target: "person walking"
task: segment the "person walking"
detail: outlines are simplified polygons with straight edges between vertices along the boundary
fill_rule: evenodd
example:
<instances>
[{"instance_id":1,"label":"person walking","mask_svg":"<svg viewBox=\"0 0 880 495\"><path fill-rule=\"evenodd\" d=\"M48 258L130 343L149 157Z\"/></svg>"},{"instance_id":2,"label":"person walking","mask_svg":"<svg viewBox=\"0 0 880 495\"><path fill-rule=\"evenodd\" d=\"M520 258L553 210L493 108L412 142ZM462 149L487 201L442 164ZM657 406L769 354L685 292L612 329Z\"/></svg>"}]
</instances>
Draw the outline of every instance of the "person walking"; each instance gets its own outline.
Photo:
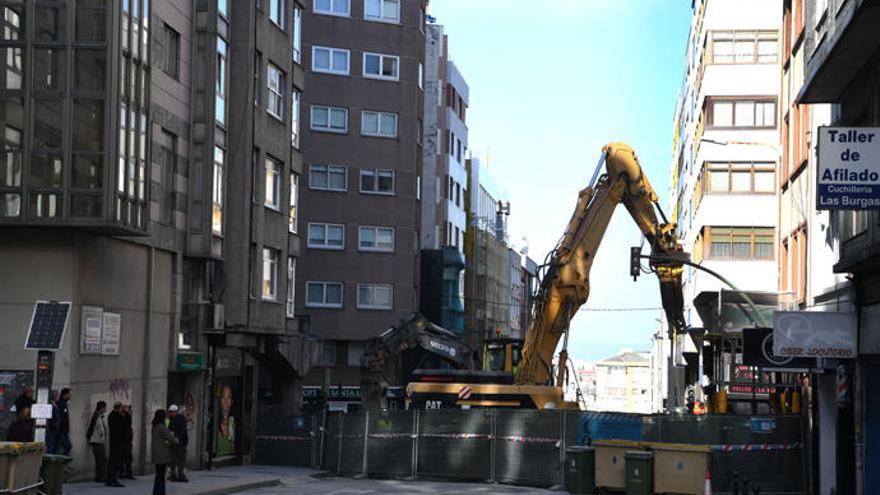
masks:
<instances>
[{"instance_id":1,"label":"person walking","mask_svg":"<svg viewBox=\"0 0 880 495\"><path fill-rule=\"evenodd\" d=\"M124 444L121 472L120 478L135 479L132 469L133 451L133 424L131 410L131 405L123 405L122 411L125 422L126 429L125 446Z\"/></svg>"},{"instance_id":2,"label":"person walking","mask_svg":"<svg viewBox=\"0 0 880 495\"><path fill-rule=\"evenodd\" d=\"M17 413L21 411L26 408L30 409L36 401L33 399L34 390L32 386L25 386L20 396L16 398L14 402L15 410Z\"/></svg>"},{"instance_id":3,"label":"person walking","mask_svg":"<svg viewBox=\"0 0 880 495\"><path fill-rule=\"evenodd\" d=\"M153 495L166 495L166 487L165 478L167 465L171 462L171 452L170 447L177 444L178 440L165 424L166 412L162 409L155 411L152 422L151 446L152 452L152 461L155 467L155 473L153 489Z\"/></svg>"},{"instance_id":4,"label":"person walking","mask_svg":"<svg viewBox=\"0 0 880 495\"><path fill-rule=\"evenodd\" d=\"M108 439L107 427L105 418L106 406L106 401L98 401L89 424L86 435L87 441L92 450L95 464L95 481L100 483L107 481L107 475L106 471L107 465L106 446Z\"/></svg>"},{"instance_id":5,"label":"person walking","mask_svg":"<svg viewBox=\"0 0 880 495\"><path fill-rule=\"evenodd\" d=\"M169 480L179 482L187 482L189 481L184 472L187 446L188 442L187 422L185 416L179 413L177 405L171 404L168 410L170 421L169 428L178 440L177 444L171 447L171 457L172 455L170 474Z\"/></svg>"},{"instance_id":6,"label":"person walking","mask_svg":"<svg viewBox=\"0 0 880 495\"><path fill-rule=\"evenodd\" d=\"M16 410L16 418L8 427L6 435L8 441L19 442L34 442L34 423L30 414L31 409L28 405L22 408Z\"/></svg>"},{"instance_id":7,"label":"person walking","mask_svg":"<svg viewBox=\"0 0 880 495\"><path fill-rule=\"evenodd\" d=\"M69 456L72 449L72 445L69 434L70 432L70 424L69 403L71 396L71 392L70 388L62 388L59 397L57 404L58 414L58 435L56 441L56 449L58 454Z\"/></svg>"},{"instance_id":8,"label":"person walking","mask_svg":"<svg viewBox=\"0 0 880 495\"><path fill-rule=\"evenodd\" d=\"M125 420L121 410L122 406L121 402L115 402L112 410L107 417L109 444L106 485L109 486L120 487L125 486L118 482L118 477L121 471L123 455L127 436Z\"/></svg>"}]
</instances>

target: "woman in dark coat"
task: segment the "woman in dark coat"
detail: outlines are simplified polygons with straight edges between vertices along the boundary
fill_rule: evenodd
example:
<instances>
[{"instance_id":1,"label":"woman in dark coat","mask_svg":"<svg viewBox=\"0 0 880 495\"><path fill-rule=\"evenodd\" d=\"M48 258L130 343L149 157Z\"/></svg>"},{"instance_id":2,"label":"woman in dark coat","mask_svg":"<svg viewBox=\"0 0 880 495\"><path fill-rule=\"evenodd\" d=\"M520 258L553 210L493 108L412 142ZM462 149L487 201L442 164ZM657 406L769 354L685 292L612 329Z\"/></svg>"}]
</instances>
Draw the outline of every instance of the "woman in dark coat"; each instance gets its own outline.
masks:
<instances>
[{"instance_id":1,"label":"woman in dark coat","mask_svg":"<svg viewBox=\"0 0 880 495\"><path fill-rule=\"evenodd\" d=\"M153 490L153 495L165 495L165 479L167 466L171 461L171 453L170 446L178 443L177 439L165 424L166 412L160 409L155 412L152 422L152 461L155 466L155 474Z\"/></svg>"}]
</instances>

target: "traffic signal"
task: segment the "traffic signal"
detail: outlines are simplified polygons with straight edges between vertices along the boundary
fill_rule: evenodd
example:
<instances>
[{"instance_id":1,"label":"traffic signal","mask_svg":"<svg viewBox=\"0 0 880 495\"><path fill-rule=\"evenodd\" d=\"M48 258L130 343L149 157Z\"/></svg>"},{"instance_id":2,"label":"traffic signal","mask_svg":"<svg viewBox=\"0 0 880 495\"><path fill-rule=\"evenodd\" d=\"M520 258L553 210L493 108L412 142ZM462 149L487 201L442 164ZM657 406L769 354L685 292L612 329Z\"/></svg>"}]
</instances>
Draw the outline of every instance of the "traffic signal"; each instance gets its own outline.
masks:
<instances>
[{"instance_id":1,"label":"traffic signal","mask_svg":"<svg viewBox=\"0 0 880 495\"><path fill-rule=\"evenodd\" d=\"M637 279L641 272L641 265L640 261L641 251L640 245L635 247L631 247L630 270L630 274L633 278L634 282Z\"/></svg>"}]
</instances>

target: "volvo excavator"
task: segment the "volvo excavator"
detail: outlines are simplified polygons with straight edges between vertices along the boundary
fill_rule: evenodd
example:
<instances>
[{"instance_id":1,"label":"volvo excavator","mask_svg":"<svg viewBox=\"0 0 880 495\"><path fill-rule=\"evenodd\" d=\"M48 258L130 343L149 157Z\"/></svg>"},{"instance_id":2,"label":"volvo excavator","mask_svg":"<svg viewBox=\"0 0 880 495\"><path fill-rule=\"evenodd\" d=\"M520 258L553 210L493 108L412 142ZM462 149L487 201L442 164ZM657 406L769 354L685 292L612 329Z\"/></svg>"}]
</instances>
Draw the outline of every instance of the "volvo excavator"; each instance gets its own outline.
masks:
<instances>
[{"instance_id":1,"label":"volvo excavator","mask_svg":"<svg viewBox=\"0 0 880 495\"><path fill-rule=\"evenodd\" d=\"M682 261L687 259L676 236L676 226L667 219L659 205L657 194L644 174L634 150L624 143L610 143L603 147L601 157L587 187L580 191L576 208L559 243L548 255L543 268L543 274L532 311L532 317L514 373L483 371L468 372L461 370L446 371L420 370L407 386L408 400L412 408L483 407L503 407L545 409L563 408L578 409L578 403L564 401L563 386L566 382L568 329L572 317L588 299L590 287L589 276L595 256L616 207L622 203L643 234L651 249L648 266L659 278L662 303L672 333L681 331L684 327L681 281ZM554 370L553 358L561 338L564 342ZM604 162L605 172L600 174Z\"/></svg>"}]
</instances>

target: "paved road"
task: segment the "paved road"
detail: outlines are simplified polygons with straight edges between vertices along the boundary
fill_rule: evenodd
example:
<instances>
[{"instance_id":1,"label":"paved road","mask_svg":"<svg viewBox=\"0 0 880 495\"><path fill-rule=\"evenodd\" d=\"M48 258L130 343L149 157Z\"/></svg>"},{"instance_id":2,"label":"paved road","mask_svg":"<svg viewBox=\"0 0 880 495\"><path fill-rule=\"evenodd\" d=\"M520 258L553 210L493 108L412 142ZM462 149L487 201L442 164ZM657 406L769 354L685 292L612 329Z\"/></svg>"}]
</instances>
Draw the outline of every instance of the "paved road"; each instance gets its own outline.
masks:
<instances>
[{"instance_id":1,"label":"paved road","mask_svg":"<svg viewBox=\"0 0 880 495\"><path fill-rule=\"evenodd\" d=\"M442 495L473 494L485 495L498 494L524 494L531 493L560 495L566 492L499 484L448 483L423 481L413 482L390 480L335 478L324 478L318 479L306 477L299 478L285 481L279 486L260 488L238 492L242 495L288 495L293 493L305 495L360 495L383 494L438 494Z\"/></svg>"}]
</instances>

